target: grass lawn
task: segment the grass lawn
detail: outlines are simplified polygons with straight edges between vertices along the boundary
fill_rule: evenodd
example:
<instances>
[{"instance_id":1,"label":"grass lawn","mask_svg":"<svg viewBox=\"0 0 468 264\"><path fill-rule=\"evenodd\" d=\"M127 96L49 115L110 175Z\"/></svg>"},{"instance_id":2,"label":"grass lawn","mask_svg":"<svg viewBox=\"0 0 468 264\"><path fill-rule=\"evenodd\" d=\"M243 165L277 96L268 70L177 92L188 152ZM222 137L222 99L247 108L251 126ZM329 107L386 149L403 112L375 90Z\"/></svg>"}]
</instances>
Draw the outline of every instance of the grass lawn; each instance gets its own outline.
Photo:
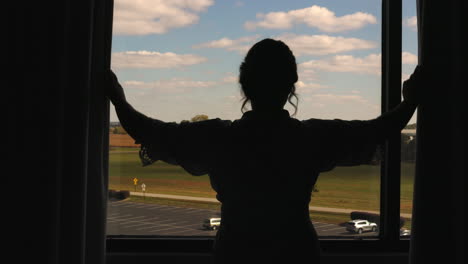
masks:
<instances>
[{"instance_id":1,"label":"grass lawn","mask_svg":"<svg viewBox=\"0 0 468 264\"><path fill-rule=\"evenodd\" d=\"M110 152L109 169L109 189L134 191L133 177L140 179L136 191L141 191L140 185L144 182L146 186L146 192L151 193L171 194L201 197L215 197L215 192L212 190L207 176L194 177L185 172L182 168L162 162L158 162L146 167L142 167L137 153L121 153L122 149ZM355 167L339 167L329 172L321 174L317 183L318 192L314 192L311 205L316 206L338 208L347 208L378 211L380 204L380 166L363 165ZM402 163L401 205L402 213L411 213L413 190L414 163ZM139 150L134 148L124 148L125 151Z\"/></svg>"},{"instance_id":2,"label":"grass lawn","mask_svg":"<svg viewBox=\"0 0 468 264\"><path fill-rule=\"evenodd\" d=\"M139 149L138 148L130 147L110 147L109 150L111 152L133 152L138 153Z\"/></svg>"}]
</instances>

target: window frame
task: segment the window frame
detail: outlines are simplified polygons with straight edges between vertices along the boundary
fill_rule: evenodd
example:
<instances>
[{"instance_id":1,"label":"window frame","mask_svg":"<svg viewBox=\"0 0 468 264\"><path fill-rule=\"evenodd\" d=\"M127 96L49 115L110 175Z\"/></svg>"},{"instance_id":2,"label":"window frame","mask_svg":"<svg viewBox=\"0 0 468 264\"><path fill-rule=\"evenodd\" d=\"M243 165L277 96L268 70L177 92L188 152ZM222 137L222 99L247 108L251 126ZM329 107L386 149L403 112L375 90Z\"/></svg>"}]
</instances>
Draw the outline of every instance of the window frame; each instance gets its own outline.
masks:
<instances>
[{"instance_id":1,"label":"window frame","mask_svg":"<svg viewBox=\"0 0 468 264\"><path fill-rule=\"evenodd\" d=\"M391 135L385 143L383 150L383 157L381 165L380 210L381 223L378 237L360 238L327 237L321 238L320 242L324 256L349 253L356 254L376 253L389 254L407 254L409 250L409 239L400 237L399 231L400 209L400 164L401 160L400 153L400 132ZM381 109L382 113L388 111L400 103L401 99L401 79L402 27L402 0L382 0L382 37L381 42L382 52ZM148 254L156 255L161 254L186 254L209 255L213 248L214 237L154 236L118 235L108 235L106 241L107 256L135 255ZM112 17L114 5L113 0L106 0L105 4L107 16L100 19L108 30L104 38L105 44L108 48L109 62L110 58L112 35Z\"/></svg>"}]
</instances>

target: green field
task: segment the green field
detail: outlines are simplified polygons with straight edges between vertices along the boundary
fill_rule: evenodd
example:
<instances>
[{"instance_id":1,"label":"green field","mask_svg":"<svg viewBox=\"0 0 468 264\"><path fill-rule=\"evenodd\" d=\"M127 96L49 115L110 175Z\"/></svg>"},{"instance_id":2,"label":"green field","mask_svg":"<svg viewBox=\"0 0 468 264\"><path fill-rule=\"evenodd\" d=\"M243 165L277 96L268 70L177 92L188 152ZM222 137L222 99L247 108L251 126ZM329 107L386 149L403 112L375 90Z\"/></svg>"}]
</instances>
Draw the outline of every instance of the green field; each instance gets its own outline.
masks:
<instances>
[{"instance_id":1,"label":"green field","mask_svg":"<svg viewBox=\"0 0 468 264\"><path fill-rule=\"evenodd\" d=\"M109 189L134 191L135 187L132 179L136 176L139 180L136 191L141 191L140 184L145 183L147 193L171 194L213 198L215 194L211 187L207 176L195 177L188 174L182 168L162 162L157 162L150 166L142 167L138 155L136 148L134 153L129 153L132 149L127 148L110 151L110 169ZM339 167L329 172L321 174L317 183L318 192L314 192L311 204L312 206L379 211L380 199L380 166L363 165L355 167ZM414 164L408 163L402 163L401 208L401 213L411 213L412 207Z\"/></svg>"}]
</instances>

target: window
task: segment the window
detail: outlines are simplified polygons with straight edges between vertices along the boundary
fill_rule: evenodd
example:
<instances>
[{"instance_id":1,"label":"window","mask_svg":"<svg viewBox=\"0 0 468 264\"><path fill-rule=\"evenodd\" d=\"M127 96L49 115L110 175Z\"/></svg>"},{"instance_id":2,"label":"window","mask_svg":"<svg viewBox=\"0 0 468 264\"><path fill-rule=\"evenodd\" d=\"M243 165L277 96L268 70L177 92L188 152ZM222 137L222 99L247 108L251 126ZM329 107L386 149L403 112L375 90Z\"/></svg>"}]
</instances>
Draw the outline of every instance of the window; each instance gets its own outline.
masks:
<instances>
[{"instance_id":1,"label":"window","mask_svg":"<svg viewBox=\"0 0 468 264\"><path fill-rule=\"evenodd\" d=\"M240 117L240 93L235 81L239 65L248 47L262 38L271 37L285 41L295 54L299 67L300 80L296 85L300 98L297 119L318 118L370 119L398 104L401 90L395 89L401 82L401 29L396 22L402 22L400 1L369 1L357 0L346 6L340 1L319 1L315 4L283 1L256 1L255 6L245 1L230 2L197 1L182 7L165 3L163 10L171 10L171 16L131 0L115 0L112 66L124 87L129 101L141 112L164 121L191 122L208 118L236 119ZM202 229L206 219L219 217L219 205L215 200L207 177L192 177L180 168L160 162L144 168L139 165L138 148L118 123L115 113L111 113L109 186L112 196L109 203L108 224L109 246L130 242L119 238L141 236L162 237L166 240L183 238L202 244L217 231ZM396 135L387 142L382 157L376 156L375 163L351 168L338 168L320 176L313 193L311 208L311 217L326 247L328 241L338 239L368 239L370 243L399 243L400 190L400 159L400 135ZM344 224L349 221L352 212L363 212L379 221L378 231L357 234L346 231ZM323 13L326 21L314 21L304 14L310 12ZM402 55L413 58L414 51L410 50ZM274 17L279 14L287 19L283 20Z\"/></svg>"}]
</instances>

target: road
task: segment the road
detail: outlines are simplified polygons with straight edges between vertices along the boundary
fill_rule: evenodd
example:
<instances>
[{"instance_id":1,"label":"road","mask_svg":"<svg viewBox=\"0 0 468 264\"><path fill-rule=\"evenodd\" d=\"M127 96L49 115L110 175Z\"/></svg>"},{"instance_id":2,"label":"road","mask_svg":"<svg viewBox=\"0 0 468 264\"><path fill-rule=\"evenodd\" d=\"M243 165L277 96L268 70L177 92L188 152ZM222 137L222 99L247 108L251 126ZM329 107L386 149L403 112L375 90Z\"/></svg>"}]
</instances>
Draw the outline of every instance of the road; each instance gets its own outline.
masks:
<instances>
[{"instance_id":1,"label":"road","mask_svg":"<svg viewBox=\"0 0 468 264\"><path fill-rule=\"evenodd\" d=\"M125 200L121 201L108 201L107 235L135 235L178 236L214 236L217 231L204 230L202 227L203 220L210 217L219 217L220 213L216 210L188 208L145 203L140 203ZM376 236L377 233L372 232L359 235L347 232L344 227L338 225L318 222L313 222L318 234L323 237L332 236L357 237L362 236Z\"/></svg>"},{"instance_id":2,"label":"road","mask_svg":"<svg viewBox=\"0 0 468 264\"><path fill-rule=\"evenodd\" d=\"M195 197L189 196L172 195L162 194L147 193L143 194L142 192L130 192L131 195L140 196L146 195L146 197L162 198L179 200L196 201L219 203L218 199L212 198ZM333 208L323 207L309 206L309 211L323 212L338 213L342 213L349 214L354 211L364 211L376 214L380 214L380 212L375 211L371 211L359 209L349 209ZM412 215L403 213L400 216L411 220Z\"/></svg>"}]
</instances>

